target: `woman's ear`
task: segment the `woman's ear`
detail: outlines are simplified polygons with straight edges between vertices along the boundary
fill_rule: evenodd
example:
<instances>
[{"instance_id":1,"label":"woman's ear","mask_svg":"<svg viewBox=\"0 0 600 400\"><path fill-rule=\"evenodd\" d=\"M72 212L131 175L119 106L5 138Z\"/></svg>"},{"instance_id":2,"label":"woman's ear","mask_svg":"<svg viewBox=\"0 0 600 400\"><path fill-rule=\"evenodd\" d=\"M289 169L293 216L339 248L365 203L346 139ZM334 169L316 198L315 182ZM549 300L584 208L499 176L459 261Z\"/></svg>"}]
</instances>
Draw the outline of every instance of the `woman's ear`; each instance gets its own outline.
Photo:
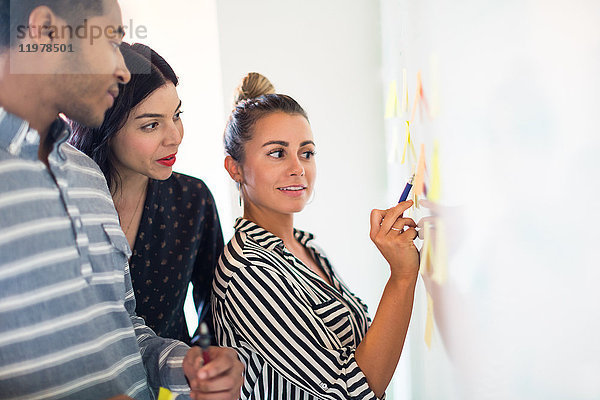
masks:
<instances>
[{"instance_id":1,"label":"woman's ear","mask_svg":"<svg viewBox=\"0 0 600 400\"><path fill-rule=\"evenodd\" d=\"M242 167L230 156L226 156L224 162L224 166L227 171L232 179L238 183L242 183L243 181Z\"/></svg>"}]
</instances>

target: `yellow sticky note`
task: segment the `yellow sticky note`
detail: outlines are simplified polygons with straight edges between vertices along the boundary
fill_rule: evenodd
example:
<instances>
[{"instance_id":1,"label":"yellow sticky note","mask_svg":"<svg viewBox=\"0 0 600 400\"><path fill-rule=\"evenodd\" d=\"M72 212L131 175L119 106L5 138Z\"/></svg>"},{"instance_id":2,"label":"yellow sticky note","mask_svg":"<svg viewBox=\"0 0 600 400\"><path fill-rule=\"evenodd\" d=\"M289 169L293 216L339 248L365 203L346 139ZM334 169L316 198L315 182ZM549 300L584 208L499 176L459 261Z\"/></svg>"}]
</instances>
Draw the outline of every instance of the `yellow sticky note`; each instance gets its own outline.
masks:
<instances>
[{"instance_id":1,"label":"yellow sticky note","mask_svg":"<svg viewBox=\"0 0 600 400\"><path fill-rule=\"evenodd\" d=\"M421 256L420 261L420 268L421 274L431 274L432 264L432 237L432 232L431 223L428 221L424 223L423 231L423 244L420 252Z\"/></svg>"},{"instance_id":2,"label":"yellow sticky note","mask_svg":"<svg viewBox=\"0 0 600 400\"><path fill-rule=\"evenodd\" d=\"M159 389L159 393L158 400L173 400L176 398L175 397L170 390L166 389L167 388L160 387Z\"/></svg>"},{"instance_id":3,"label":"yellow sticky note","mask_svg":"<svg viewBox=\"0 0 600 400\"><path fill-rule=\"evenodd\" d=\"M402 112L404 113L408 112L408 86L407 73L407 69L403 67L402 73L403 77L402 102Z\"/></svg>"},{"instance_id":4,"label":"yellow sticky note","mask_svg":"<svg viewBox=\"0 0 600 400\"><path fill-rule=\"evenodd\" d=\"M433 300L429 293L427 293L427 312L425 330L425 334L424 336L425 342L428 348L431 348L432 337L433 333L434 325L434 316L433 318L434 307Z\"/></svg>"},{"instance_id":5,"label":"yellow sticky note","mask_svg":"<svg viewBox=\"0 0 600 400\"><path fill-rule=\"evenodd\" d=\"M439 151L439 142L436 140L434 143L431 168L431 178L430 189L428 195L428 199L435 202L439 201L441 197L441 179L440 174Z\"/></svg>"},{"instance_id":6,"label":"yellow sticky note","mask_svg":"<svg viewBox=\"0 0 600 400\"><path fill-rule=\"evenodd\" d=\"M410 132L409 121L404 121L406 122L405 135L405 142L402 154L401 164L404 164L406 159L407 152L410 151L414 159L415 157L416 159L416 153L413 142L412 141Z\"/></svg>"},{"instance_id":7,"label":"yellow sticky note","mask_svg":"<svg viewBox=\"0 0 600 400\"><path fill-rule=\"evenodd\" d=\"M417 166L414 185L415 190L414 191L417 196L421 196L424 191L424 178L426 169L425 150L425 145L421 144L419 159Z\"/></svg>"},{"instance_id":8,"label":"yellow sticky note","mask_svg":"<svg viewBox=\"0 0 600 400\"><path fill-rule=\"evenodd\" d=\"M397 88L397 83L394 79L390 84L388 92L388 97L386 106L385 117L386 119L391 118L398 117L400 113Z\"/></svg>"}]
</instances>

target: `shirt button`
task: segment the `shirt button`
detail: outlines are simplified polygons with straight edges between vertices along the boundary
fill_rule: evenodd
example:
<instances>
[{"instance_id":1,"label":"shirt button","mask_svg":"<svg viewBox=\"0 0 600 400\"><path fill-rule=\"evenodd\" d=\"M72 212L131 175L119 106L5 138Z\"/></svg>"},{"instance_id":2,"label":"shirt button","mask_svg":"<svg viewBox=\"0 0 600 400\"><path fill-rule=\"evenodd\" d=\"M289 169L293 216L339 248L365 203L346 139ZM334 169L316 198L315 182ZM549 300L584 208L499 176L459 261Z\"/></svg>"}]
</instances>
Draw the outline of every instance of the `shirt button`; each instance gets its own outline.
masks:
<instances>
[{"instance_id":1,"label":"shirt button","mask_svg":"<svg viewBox=\"0 0 600 400\"><path fill-rule=\"evenodd\" d=\"M26 135L25 140L28 144L34 144L38 142L39 140L39 135L34 131L30 130Z\"/></svg>"},{"instance_id":2,"label":"shirt button","mask_svg":"<svg viewBox=\"0 0 600 400\"><path fill-rule=\"evenodd\" d=\"M78 229L80 229L82 226L82 222L78 217L75 221L75 224Z\"/></svg>"},{"instance_id":3,"label":"shirt button","mask_svg":"<svg viewBox=\"0 0 600 400\"><path fill-rule=\"evenodd\" d=\"M328 385L326 383L322 382L319 385L322 390L326 390L328 389Z\"/></svg>"}]
</instances>

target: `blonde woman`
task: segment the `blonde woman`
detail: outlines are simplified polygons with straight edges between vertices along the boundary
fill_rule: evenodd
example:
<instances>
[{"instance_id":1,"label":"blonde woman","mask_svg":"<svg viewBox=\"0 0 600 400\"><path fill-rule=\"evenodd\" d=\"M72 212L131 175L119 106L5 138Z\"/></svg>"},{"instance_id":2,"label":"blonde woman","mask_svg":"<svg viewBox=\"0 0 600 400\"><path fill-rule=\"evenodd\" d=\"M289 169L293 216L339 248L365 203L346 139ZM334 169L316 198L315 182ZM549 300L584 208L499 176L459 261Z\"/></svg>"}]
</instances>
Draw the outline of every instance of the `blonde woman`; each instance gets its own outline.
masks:
<instances>
[{"instance_id":1,"label":"blonde woman","mask_svg":"<svg viewBox=\"0 0 600 400\"><path fill-rule=\"evenodd\" d=\"M294 215L304 208L313 190L316 174L315 143L306 113L291 97L279 94L264 94L267 79L258 74L248 74L240 87L240 99L230 117L225 130L226 169L239 186L244 205L243 214L235 223L235 233L219 260L213 285L213 311L217 341L221 345L235 348L247 367L242 393L242 399L374 399L383 397L400 357L410 319L418 270L419 253L413 243L416 234L414 221L401 215L413 202L404 202L387 210L372 210L370 237L389 263L391 272L374 319L371 324L365 304L343 283L323 252L314 242L314 235L294 228Z\"/></svg>"}]
</instances>

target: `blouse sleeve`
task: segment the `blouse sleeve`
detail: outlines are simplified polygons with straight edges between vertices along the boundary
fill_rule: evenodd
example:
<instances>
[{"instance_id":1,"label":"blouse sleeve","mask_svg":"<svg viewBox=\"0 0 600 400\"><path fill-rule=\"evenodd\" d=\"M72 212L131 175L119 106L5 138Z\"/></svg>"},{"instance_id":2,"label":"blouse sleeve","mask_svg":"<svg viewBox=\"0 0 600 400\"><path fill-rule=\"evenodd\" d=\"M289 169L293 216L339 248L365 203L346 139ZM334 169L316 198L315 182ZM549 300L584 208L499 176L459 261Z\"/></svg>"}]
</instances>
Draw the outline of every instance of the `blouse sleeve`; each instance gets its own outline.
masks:
<instances>
[{"instance_id":1,"label":"blouse sleeve","mask_svg":"<svg viewBox=\"0 0 600 400\"><path fill-rule=\"evenodd\" d=\"M327 345L329 336L323 321L315 315L312 306L299 295L280 272L271 267L250 265L236 270L229 280L222 304L214 305L217 335L224 335L231 332L246 342L250 350L259 354L269 364L289 381L320 398L329 399L376 399L355 359L355 348L343 347L332 349ZM219 342L229 342L228 338L218 337ZM227 323L229 327L220 326Z\"/></svg>"},{"instance_id":2,"label":"blouse sleeve","mask_svg":"<svg viewBox=\"0 0 600 400\"><path fill-rule=\"evenodd\" d=\"M193 287L193 298L198 315L199 323L205 321L211 331L213 326L210 301L211 287L217 260L223 251L223 236L217 209L212 195L207 187L203 187L206 192L205 199L206 201L202 216L204 221L197 256L194 263L194 268L191 280ZM199 328L197 328L194 336L199 335Z\"/></svg>"}]
</instances>

